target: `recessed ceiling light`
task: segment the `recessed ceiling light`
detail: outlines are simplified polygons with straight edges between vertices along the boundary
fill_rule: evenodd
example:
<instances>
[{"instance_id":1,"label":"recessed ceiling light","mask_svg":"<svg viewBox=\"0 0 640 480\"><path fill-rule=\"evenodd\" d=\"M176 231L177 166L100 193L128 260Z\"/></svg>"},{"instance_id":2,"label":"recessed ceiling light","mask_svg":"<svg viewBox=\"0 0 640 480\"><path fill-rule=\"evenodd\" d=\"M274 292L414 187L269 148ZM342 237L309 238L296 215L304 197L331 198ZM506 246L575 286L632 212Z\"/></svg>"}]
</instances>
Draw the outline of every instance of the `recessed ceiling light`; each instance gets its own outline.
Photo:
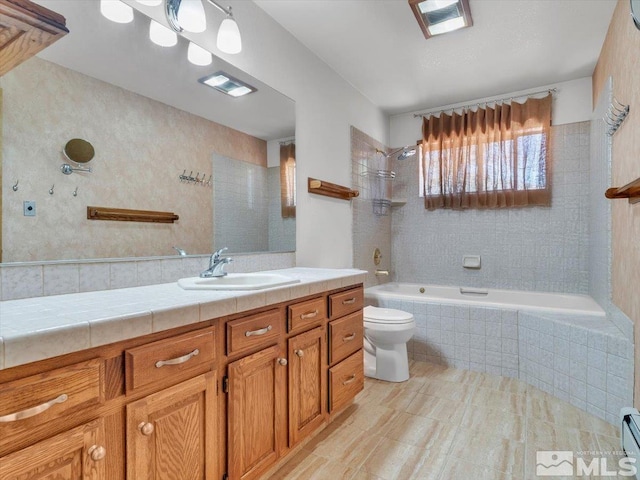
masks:
<instances>
[{"instance_id":1,"label":"recessed ceiling light","mask_svg":"<svg viewBox=\"0 0 640 480\"><path fill-rule=\"evenodd\" d=\"M240 97L257 91L256 88L237 79L222 71L217 72L197 80L201 83L204 84L233 97Z\"/></svg>"},{"instance_id":2,"label":"recessed ceiling light","mask_svg":"<svg viewBox=\"0 0 640 480\"><path fill-rule=\"evenodd\" d=\"M468 0L409 0L409 4L426 38L471 26L473 23L470 12Z\"/></svg>"}]
</instances>

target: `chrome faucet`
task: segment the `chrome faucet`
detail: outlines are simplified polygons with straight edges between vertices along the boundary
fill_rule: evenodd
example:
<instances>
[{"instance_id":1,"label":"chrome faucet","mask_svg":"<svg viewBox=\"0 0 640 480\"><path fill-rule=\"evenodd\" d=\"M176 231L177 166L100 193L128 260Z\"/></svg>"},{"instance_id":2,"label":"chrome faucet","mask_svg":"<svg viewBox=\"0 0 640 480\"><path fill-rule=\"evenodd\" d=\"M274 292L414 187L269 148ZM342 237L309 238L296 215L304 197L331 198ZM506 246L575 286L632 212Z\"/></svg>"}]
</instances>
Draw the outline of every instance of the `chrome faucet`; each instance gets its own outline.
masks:
<instances>
[{"instance_id":1,"label":"chrome faucet","mask_svg":"<svg viewBox=\"0 0 640 480\"><path fill-rule=\"evenodd\" d=\"M186 256L187 254L187 252L183 249L176 246L171 247L178 252L178 255L182 256Z\"/></svg>"},{"instance_id":2,"label":"chrome faucet","mask_svg":"<svg viewBox=\"0 0 640 480\"><path fill-rule=\"evenodd\" d=\"M221 259L221 254L229 248L224 247L211 255L208 269L199 274L201 278L221 277L228 275L224 270L225 265L231 263L234 259L227 257Z\"/></svg>"}]
</instances>

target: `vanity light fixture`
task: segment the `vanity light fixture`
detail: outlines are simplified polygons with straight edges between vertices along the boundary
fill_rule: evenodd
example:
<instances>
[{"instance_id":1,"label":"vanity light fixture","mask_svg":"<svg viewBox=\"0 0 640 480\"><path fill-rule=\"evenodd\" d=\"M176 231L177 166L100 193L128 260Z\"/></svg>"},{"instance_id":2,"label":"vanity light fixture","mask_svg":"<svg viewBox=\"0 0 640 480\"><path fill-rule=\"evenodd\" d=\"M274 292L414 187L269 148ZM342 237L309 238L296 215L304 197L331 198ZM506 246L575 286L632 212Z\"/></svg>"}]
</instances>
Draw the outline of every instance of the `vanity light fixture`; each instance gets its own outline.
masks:
<instances>
[{"instance_id":1,"label":"vanity light fixture","mask_svg":"<svg viewBox=\"0 0 640 480\"><path fill-rule=\"evenodd\" d=\"M140 3L143 4L143 5L151 7L158 6L162 3L162 0L137 0L139 4Z\"/></svg>"},{"instance_id":2,"label":"vanity light fixture","mask_svg":"<svg viewBox=\"0 0 640 480\"><path fill-rule=\"evenodd\" d=\"M119 0L100 0L100 13L106 18L114 22L123 24L132 22L134 17L133 8Z\"/></svg>"},{"instance_id":3,"label":"vanity light fixture","mask_svg":"<svg viewBox=\"0 0 640 480\"><path fill-rule=\"evenodd\" d=\"M240 97L257 91L256 88L241 81L222 71L217 72L197 80L201 83L233 97Z\"/></svg>"},{"instance_id":4,"label":"vanity light fixture","mask_svg":"<svg viewBox=\"0 0 640 480\"><path fill-rule=\"evenodd\" d=\"M178 41L176 33L170 29L159 23L154 20L150 20L149 37L151 41L157 45L164 47L171 47L176 45Z\"/></svg>"},{"instance_id":5,"label":"vanity light fixture","mask_svg":"<svg viewBox=\"0 0 640 480\"><path fill-rule=\"evenodd\" d=\"M189 42L188 51L188 58L189 62L197 66L206 66L212 64L212 54L198 45L192 42Z\"/></svg>"},{"instance_id":6,"label":"vanity light fixture","mask_svg":"<svg viewBox=\"0 0 640 480\"><path fill-rule=\"evenodd\" d=\"M468 0L408 0L409 4L420 27L426 39L428 39L433 36L450 32L473 25Z\"/></svg>"}]
</instances>

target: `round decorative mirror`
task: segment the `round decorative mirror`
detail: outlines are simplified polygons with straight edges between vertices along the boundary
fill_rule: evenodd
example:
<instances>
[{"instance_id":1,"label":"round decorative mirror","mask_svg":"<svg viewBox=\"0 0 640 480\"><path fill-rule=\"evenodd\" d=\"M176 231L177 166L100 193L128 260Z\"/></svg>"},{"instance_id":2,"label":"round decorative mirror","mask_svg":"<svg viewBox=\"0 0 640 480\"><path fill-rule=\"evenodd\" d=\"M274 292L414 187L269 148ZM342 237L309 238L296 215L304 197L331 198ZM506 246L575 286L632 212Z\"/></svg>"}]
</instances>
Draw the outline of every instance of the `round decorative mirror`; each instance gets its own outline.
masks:
<instances>
[{"instance_id":1,"label":"round decorative mirror","mask_svg":"<svg viewBox=\"0 0 640 480\"><path fill-rule=\"evenodd\" d=\"M67 142L63 149L63 153L67 159L76 163L86 163L92 160L95 154L94 147L87 140L77 139L72 139Z\"/></svg>"},{"instance_id":2,"label":"round decorative mirror","mask_svg":"<svg viewBox=\"0 0 640 480\"><path fill-rule=\"evenodd\" d=\"M640 28L640 0L630 0L631 10L631 15L635 25L639 30Z\"/></svg>"}]
</instances>

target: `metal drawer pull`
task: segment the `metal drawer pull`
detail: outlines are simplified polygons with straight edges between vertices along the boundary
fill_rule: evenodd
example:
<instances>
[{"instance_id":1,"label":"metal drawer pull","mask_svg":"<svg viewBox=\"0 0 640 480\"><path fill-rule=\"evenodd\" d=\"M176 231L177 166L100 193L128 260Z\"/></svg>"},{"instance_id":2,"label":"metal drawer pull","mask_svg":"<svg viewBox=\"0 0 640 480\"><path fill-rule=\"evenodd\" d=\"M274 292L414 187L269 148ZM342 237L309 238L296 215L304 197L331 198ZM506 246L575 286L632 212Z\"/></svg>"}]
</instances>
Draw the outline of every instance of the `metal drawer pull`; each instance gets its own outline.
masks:
<instances>
[{"instance_id":1,"label":"metal drawer pull","mask_svg":"<svg viewBox=\"0 0 640 480\"><path fill-rule=\"evenodd\" d=\"M91 459L95 462L99 461L105 458L106 454L106 450L103 446L93 445L88 450L88 454Z\"/></svg>"},{"instance_id":2,"label":"metal drawer pull","mask_svg":"<svg viewBox=\"0 0 640 480\"><path fill-rule=\"evenodd\" d=\"M343 342L346 342L354 340L356 336L356 333L350 333L352 334L343 337Z\"/></svg>"},{"instance_id":3,"label":"metal drawer pull","mask_svg":"<svg viewBox=\"0 0 640 480\"><path fill-rule=\"evenodd\" d=\"M355 303L356 301L356 297L352 297L352 298L344 300L342 302L343 305L350 305Z\"/></svg>"},{"instance_id":4,"label":"metal drawer pull","mask_svg":"<svg viewBox=\"0 0 640 480\"><path fill-rule=\"evenodd\" d=\"M143 422L138 425L138 428L142 434L142 435L146 436L150 436L154 432L155 428L153 424L151 423Z\"/></svg>"},{"instance_id":5,"label":"metal drawer pull","mask_svg":"<svg viewBox=\"0 0 640 480\"><path fill-rule=\"evenodd\" d=\"M304 355L304 351L300 349L296 350L295 349L295 354L299 357L303 357Z\"/></svg>"},{"instance_id":6,"label":"metal drawer pull","mask_svg":"<svg viewBox=\"0 0 640 480\"><path fill-rule=\"evenodd\" d=\"M317 308L316 310L309 312L301 314L300 317L302 319L307 319L316 317L319 313L319 311Z\"/></svg>"},{"instance_id":7,"label":"metal drawer pull","mask_svg":"<svg viewBox=\"0 0 640 480\"><path fill-rule=\"evenodd\" d=\"M343 386L344 385L350 384L354 382L356 378L356 374L352 374L348 379L342 382Z\"/></svg>"},{"instance_id":8,"label":"metal drawer pull","mask_svg":"<svg viewBox=\"0 0 640 480\"><path fill-rule=\"evenodd\" d=\"M283 366L285 366L289 363L288 362L286 358L279 358L278 361L279 364Z\"/></svg>"},{"instance_id":9,"label":"metal drawer pull","mask_svg":"<svg viewBox=\"0 0 640 480\"><path fill-rule=\"evenodd\" d=\"M160 368L166 365L176 365L184 363L188 361L199 354L199 349L196 349L191 352L183 356L176 358L168 360L161 360L155 363L156 368Z\"/></svg>"},{"instance_id":10,"label":"metal drawer pull","mask_svg":"<svg viewBox=\"0 0 640 480\"><path fill-rule=\"evenodd\" d=\"M5 423L12 422L32 417L44 412L53 406L65 402L68 398L68 394L61 394L56 398L37 406L30 408L11 414L0 417L0 423Z\"/></svg>"},{"instance_id":11,"label":"metal drawer pull","mask_svg":"<svg viewBox=\"0 0 640 480\"><path fill-rule=\"evenodd\" d=\"M252 331L246 331L245 334L246 337L263 335L272 330L272 326L268 325L267 327L260 329Z\"/></svg>"}]
</instances>

